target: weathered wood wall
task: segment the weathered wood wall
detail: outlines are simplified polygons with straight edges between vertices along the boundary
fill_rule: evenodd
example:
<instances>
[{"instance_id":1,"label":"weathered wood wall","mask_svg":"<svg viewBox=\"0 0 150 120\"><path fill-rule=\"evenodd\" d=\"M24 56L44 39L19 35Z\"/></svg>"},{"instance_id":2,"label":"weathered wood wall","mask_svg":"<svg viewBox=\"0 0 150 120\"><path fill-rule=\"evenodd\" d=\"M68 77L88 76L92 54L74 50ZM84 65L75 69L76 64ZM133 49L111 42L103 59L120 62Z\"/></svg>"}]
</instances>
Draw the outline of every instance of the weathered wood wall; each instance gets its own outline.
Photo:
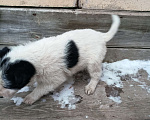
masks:
<instances>
[{"instance_id":1,"label":"weathered wood wall","mask_svg":"<svg viewBox=\"0 0 150 120\"><path fill-rule=\"evenodd\" d=\"M90 28L99 31L105 32L109 29L112 22L109 14L95 14L79 10L69 10L61 9L63 10L47 9L39 9L9 8L0 8L0 45L13 45L23 43L29 41L34 41L40 39L44 37L48 37L60 34L70 30L79 29ZM150 35L150 13L145 14L147 15L141 16L120 15L121 21L121 25L118 32L114 38L107 44L108 52L105 61L110 62L127 58L130 59L150 59L150 39L149 41Z\"/></svg>"},{"instance_id":2,"label":"weathered wood wall","mask_svg":"<svg viewBox=\"0 0 150 120\"><path fill-rule=\"evenodd\" d=\"M150 11L150 6L149 8L150 2L149 0L80 0L80 2L79 2L81 7L83 8L90 9L98 9L113 10L128 10L143 11Z\"/></svg>"},{"instance_id":3,"label":"weathered wood wall","mask_svg":"<svg viewBox=\"0 0 150 120\"><path fill-rule=\"evenodd\" d=\"M104 61L111 62L124 59L143 59L147 60L150 59L150 12L117 11L107 11L108 9L112 10L128 10L149 11L149 1L142 0L145 2L130 0L137 5L136 2L141 3L141 6L132 6L132 3L128 8L122 8L125 6L118 7L117 5L123 5L118 2L116 6L112 4L115 0L113 2L108 0L109 5L104 3L106 1L98 0L80 0L71 0L66 3L61 0L56 2L60 4L53 4L47 0L43 1L37 0L35 4L33 0L21 0L13 0L17 2L12 4L12 0L4 0L0 0L0 4L3 5L14 6L12 5L21 6L52 7L64 7L77 8L81 7L84 9L45 9L37 8L33 9L27 8L22 8L0 7L0 49L5 46L10 46L24 43L25 42L38 40L44 37L48 37L60 34L70 30L77 29L91 28L92 29L105 32L109 29L112 22L111 19L110 14L118 14L121 19L121 25L117 34L111 41L107 43L108 51L106 57ZM77 109L73 110L61 109L57 102L54 102L52 98L48 96L43 97L47 100L45 103L41 102L41 99L37 102L34 105L30 106L23 104L19 107L14 105L11 101L0 98L0 119L4 120L29 119L35 120L40 119L48 119L54 120L58 119L73 120L84 120L88 119L93 120L126 120L130 119L135 120L149 119L149 109L150 97L146 91L142 92L138 85L132 85L135 87L131 87L127 84L131 81L127 81L123 90L124 94L122 96L124 102L120 105L112 103L110 101L106 96L105 89L105 85L98 85L96 92L91 96L86 96L84 93L84 87L87 83L87 81L79 79L74 86L76 95L81 95L84 101L77 105ZM143 80L147 80L147 72L144 72L146 75L142 74L143 75L139 74ZM89 8L95 9L106 9L104 10L89 10ZM101 109L101 105L107 106ZM143 8L143 3L148 6L144 7ZM128 0L122 2L125 3L130 1ZM43 2L39 4L39 2Z\"/></svg>"},{"instance_id":4,"label":"weathered wood wall","mask_svg":"<svg viewBox=\"0 0 150 120\"><path fill-rule=\"evenodd\" d=\"M150 11L150 6L149 8L150 2L149 0L0 0L0 5L5 6L24 6L41 7L64 7L71 8L75 7L85 9L97 9L114 10L123 10L145 11Z\"/></svg>"},{"instance_id":5,"label":"weathered wood wall","mask_svg":"<svg viewBox=\"0 0 150 120\"><path fill-rule=\"evenodd\" d=\"M43 7L76 7L77 5L77 0L0 0L0 5L9 6L28 6Z\"/></svg>"}]
</instances>

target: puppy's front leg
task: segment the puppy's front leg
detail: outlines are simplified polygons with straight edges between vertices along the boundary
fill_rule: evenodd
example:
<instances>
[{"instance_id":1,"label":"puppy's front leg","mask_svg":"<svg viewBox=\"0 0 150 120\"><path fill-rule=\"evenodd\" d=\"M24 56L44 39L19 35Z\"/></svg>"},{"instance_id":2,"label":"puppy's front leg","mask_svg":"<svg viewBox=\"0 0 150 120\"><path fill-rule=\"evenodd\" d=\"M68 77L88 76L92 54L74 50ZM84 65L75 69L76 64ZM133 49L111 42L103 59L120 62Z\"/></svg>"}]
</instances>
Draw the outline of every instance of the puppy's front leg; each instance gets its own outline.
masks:
<instances>
[{"instance_id":1,"label":"puppy's front leg","mask_svg":"<svg viewBox=\"0 0 150 120\"><path fill-rule=\"evenodd\" d=\"M41 97L46 94L47 94L54 89L53 88L52 86L44 85L38 85L33 91L24 98L24 103L28 104L32 104L36 101Z\"/></svg>"},{"instance_id":2,"label":"puppy's front leg","mask_svg":"<svg viewBox=\"0 0 150 120\"><path fill-rule=\"evenodd\" d=\"M66 81L66 78L61 76L57 77L51 78L51 80L46 82L43 80L42 82L38 83L38 86L28 95L24 98L24 103L28 104L32 104L44 95L48 94L50 91L53 91L64 82Z\"/></svg>"}]
</instances>

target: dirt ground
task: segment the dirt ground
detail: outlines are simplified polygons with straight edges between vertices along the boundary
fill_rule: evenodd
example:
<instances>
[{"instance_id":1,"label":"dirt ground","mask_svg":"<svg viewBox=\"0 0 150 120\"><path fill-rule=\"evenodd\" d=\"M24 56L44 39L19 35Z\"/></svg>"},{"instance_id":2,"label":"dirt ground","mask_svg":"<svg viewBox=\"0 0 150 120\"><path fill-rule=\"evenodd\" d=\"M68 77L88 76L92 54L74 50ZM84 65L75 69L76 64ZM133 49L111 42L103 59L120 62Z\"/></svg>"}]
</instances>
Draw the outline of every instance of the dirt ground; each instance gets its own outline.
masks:
<instances>
[{"instance_id":1,"label":"dirt ground","mask_svg":"<svg viewBox=\"0 0 150 120\"><path fill-rule=\"evenodd\" d=\"M0 98L0 120L30 120L28 119L35 120L41 119L48 120L150 120L150 93L149 93L144 89L139 86L139 83L135 82L132 81L130 76L129 75L121 77L124 86L123 89L114 87L113 86L109 86L102 82L99 83L95 92L93 95L87 96L84 92L84 87L87 83L87 79L89 79L88 73L82 72L78 73L75 77L75 82L73 86L75 90L75 94L76 96L81 98L79 102L77 103L76 104L76 109L70 110L66 108L60 108L60 106L57 101L54 101L52 97L49 95L47 95L43 97L38 101L32 105L25 105L23 102L20 106L16 106L13 102L14 101L7 100L9 99ZM144 70L140 70L138 76L141 81L145 81L148 86L150 86L150 80L146 80L148 79L148 75ZM108 98L110 95L115 96L120 96L122 101L119 105ZM21 93L21 96L25 96L25 94ZM42 101L44 98L45 102Z\"/></svg>"}]
</instances>

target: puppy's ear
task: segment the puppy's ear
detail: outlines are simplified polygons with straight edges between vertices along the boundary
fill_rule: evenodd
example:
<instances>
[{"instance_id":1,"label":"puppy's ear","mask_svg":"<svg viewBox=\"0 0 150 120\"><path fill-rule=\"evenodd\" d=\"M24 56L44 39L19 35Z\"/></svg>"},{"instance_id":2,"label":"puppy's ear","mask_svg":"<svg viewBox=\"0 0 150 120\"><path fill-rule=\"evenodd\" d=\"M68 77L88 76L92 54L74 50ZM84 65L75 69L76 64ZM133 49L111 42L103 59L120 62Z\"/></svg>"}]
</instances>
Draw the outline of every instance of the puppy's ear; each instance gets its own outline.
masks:
<instances>
[{"instance_id":1,"label":"puppy's ear","mask_svg":"<svg viewBox=\"0 0 150 120\"><path fill-rule=\"evenodd\" d=\"M22 61L16 61L15 63L9 64L7 68L6 69L5 71L4 69L4 74L2 75L4 82L4 87L10 89L20 89L27 85L30 81L31 77L32 78L36 71L35 68L30 62L21 60Z\"/></svg>"},{"instance_id":2,"label":"puppy's ear","mask_svg":"<svg viewBox=\"0 0 150 120\"><path fill-rule=\"evenodd\" d=\"M0 49L0 58L1 58L7 54L10 50L8 47L4 47L1 51Z\"/></svg>"}]
</instances>

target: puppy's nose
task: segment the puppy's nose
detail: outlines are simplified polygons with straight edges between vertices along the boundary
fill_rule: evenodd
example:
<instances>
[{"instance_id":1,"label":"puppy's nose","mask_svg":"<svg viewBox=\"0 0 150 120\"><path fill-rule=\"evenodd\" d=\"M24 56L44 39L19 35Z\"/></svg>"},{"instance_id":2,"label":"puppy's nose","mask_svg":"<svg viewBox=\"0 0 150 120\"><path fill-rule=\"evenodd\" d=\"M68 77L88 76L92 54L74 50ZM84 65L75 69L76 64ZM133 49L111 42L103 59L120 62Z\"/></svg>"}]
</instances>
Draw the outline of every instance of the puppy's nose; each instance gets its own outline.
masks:
<instances>
[{"instance_id":1,"label":"puppy's nose","mask_svg":"<svg viewBox=\"0 0 150 120\"><path fill-rule=\"evenodd\" d=\"M3 96L0 96L0 98L3 98Z\"/></svg>"}]
</instances>

